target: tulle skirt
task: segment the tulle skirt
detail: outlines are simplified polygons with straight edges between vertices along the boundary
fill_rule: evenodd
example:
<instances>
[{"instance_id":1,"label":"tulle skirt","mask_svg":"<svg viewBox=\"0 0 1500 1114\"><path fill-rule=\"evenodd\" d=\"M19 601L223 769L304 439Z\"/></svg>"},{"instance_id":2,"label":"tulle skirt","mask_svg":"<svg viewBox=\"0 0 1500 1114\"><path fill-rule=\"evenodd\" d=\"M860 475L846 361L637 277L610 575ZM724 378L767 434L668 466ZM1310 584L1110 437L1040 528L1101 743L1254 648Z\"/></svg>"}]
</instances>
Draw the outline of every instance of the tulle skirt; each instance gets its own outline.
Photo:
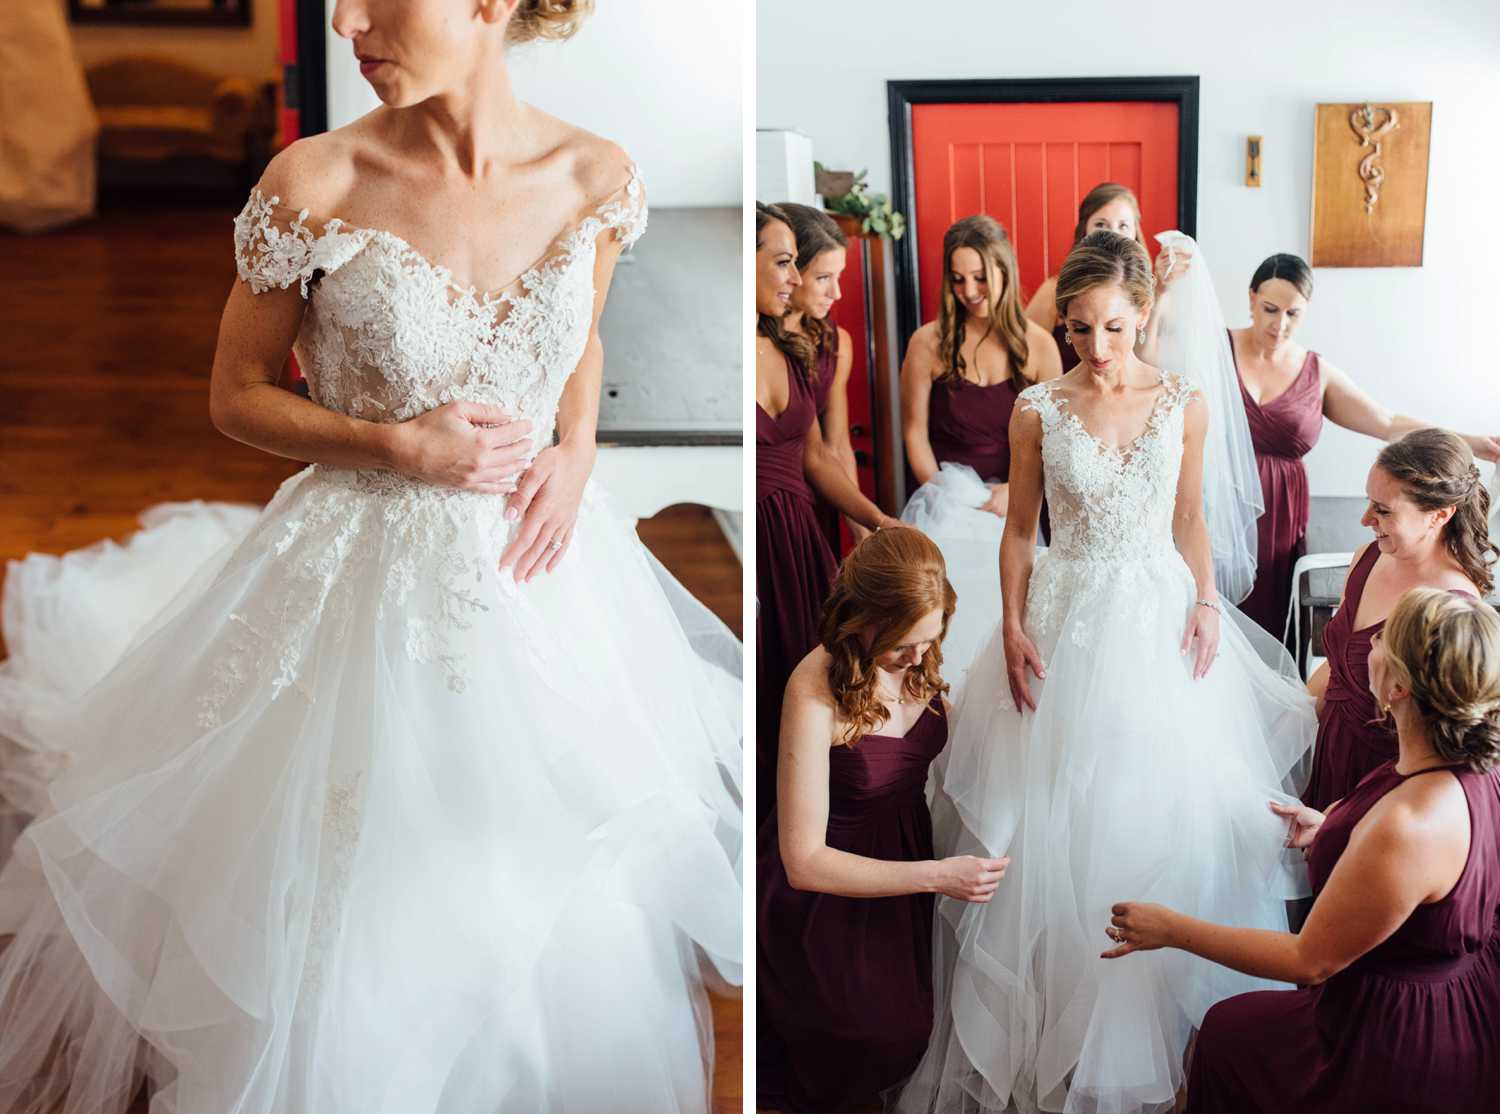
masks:
<instances>
[{"instance_id":1,"label":"tulle skirt","mask_svg":"<svg viewBox=\"0 0 1500 1114\"><path fill-rule=\"evenodd\" d=\"M1048 552L1039 555L1028 591L1027 627L1045 662L1046 679L1030 682L1038 709L1019 714L1009 694L998 625L970 672L934 805L939 853L1010 854L1012 865L989 906L942 900L937 917L939 1005L933 1042L898 1103L902 1111L1134 1112L1168 1110L1183 1079L1183 1056L1190 1034L1212 1004L1235 993L1272 986L1173 949L1102 960L1112 904L1125 900L1156 902L1217 922L1286 930L1284 900L1306 893L1305 870L1283 847L1285 827L1268 809L1268 800L1291 801L1293 771L1316 734L1312 701L1298 682L1265 664L1232 611L1223 621L1219 657L1206 677L1195 681L1179 649L1195 595L1192 577L1177 552L1169 547L1150 560L1079 561Z\"/></svg>"},{"instance_id":2,"label":"tulle skirt","mask_svg":"<svg viewBox=\"0 0 1500 1114\"><path fill-rule=\"evenodd\" d=\"M952 697L957 702L977 654L1002 616L998 554L1006 520L982 508L992 495L989 486L968 466L949 462L941 464L937 475L910 495L900 520L923 531L943 552L948 578L956 593L956 608L942 646L944 679L952 686Z\"/></svg>"},{"instance_id":3,"label":"tulle skirt","mask_svg":"<svg viewBox=\"0 0 1500 1114\"><path fill-rule=\"evenodd\" d=\"M555 571L520 587L494 568L510 530L495 499L423 486L386 474L312 467L288 481L263 513L200 506L160 510L131 544L18 565L7 588L6 634L15 651L0 677L0 711L12 807L36 814L0 878L0 933L17 933L0 960L0 1108L11 1114L121 1114L145 1072L155 1092L153 1114L460 1114L549 1111L706 1111L712 1044L704 981L738 982L741 951L738 644L659 569L595 485L589 485L572 549Z\"/></svg>"}]
</instances>

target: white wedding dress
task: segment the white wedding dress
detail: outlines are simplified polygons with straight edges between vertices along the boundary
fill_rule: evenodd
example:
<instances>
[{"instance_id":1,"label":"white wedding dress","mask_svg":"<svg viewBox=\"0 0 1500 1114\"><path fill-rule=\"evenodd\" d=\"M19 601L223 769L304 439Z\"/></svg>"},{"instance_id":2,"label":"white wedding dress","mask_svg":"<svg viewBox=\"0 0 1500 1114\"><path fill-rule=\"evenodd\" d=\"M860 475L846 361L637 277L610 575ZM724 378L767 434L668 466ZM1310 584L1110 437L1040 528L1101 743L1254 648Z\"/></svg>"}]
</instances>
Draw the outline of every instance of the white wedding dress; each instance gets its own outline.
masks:
<instances>
[{"instance_id":1,"label":"white wedding dress","mask_svg":"<svg viewBox=\"0 0 1500 1114\"><path fill-rule=\"evenodd\" d=\"M1219 922L1286 930L1283 900L1306 890L1284 847L1284 826L1267 808L1316 734L1312 702L1300 684L1265 665L1229 613L1222 624L1220 655L1205 678L1195 681L1179 648L1195 597L1194 578L1173 542L1172 519L1183 448L1185 406L1195 390L1167 375L1145 431L1122 450L1106 446L1091 435L1049 381L1023 390L1017 405L1038 413L1053 543L1038 555L1029 584L1024 624L1044 660L1046 679L1030 681L1037 710L1019 713L1009 691L999 626L970 671L934 804L940 853L1010 854L1013 863L990 905L942 900L938 915L938 1004L932 1043L898 1105L905 1112L1069 1111L1108 1114L1169 1109L1182 1078L1182 1057L1191 1032L1214 1001L1266 984L1178 951L1162 950L1104 961L1111 904L1124 900L1157 902Z\"/></svg>"},{"instance_id":2,"label":"white wedding dress","mask_svg":"<svg viewBox=\"0 0 1500 1114\"><path fill-rule=\"evenodd\" d=\"M390 472L311 466L287 481L264 511L184 505L157 510L133 543L16 565L7 595L7 636L16 652L0 671L0 788L16 810L37 814L0 877L0 934L18 933L0 959L0 1109L9 1114L123 1114L144 1070L156 1092L152 1114L646 1114L708 1110L712 1036L704 980L740 980L740 679L693 649L716 641L700 610L683 621L658 568L595 483L588 484L571 549L555 571L519 587L495 565L512 531L502 499L427 485ZM635 174L627 185L560 235L548 255L505 292L465 291L393 233L330 221L322 227L257 191L234 224L239 276L256 292L296 285L310 299L295 349L318 404L377 422L406 420L454 399L497 404L532 422L542 445L590 332L596 247L606 236L634 242L647 218Z\"/></svg>"}]
</instances>

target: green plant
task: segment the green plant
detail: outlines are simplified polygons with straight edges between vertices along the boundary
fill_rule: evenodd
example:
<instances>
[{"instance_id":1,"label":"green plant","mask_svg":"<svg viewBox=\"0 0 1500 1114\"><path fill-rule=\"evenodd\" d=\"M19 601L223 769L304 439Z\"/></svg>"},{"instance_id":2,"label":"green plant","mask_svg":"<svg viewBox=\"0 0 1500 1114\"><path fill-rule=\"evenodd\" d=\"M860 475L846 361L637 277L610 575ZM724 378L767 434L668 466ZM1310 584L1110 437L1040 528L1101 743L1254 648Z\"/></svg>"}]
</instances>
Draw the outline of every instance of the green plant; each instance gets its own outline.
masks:
<instances>
[{"instance_id":1,"label":"green plant","mask_svg":"<svg viewBox=\"0 0 1500 1114\"><path fill-rule=\"evenodd\" d=\"M906 217L893 209L886 194L870 192L865 181L868 172L867 168L853 175L852 183L847 192L834 196L824 196L825 207L831 211L861 218L863 231L898 240L903 236L906 226ZM830 173L821 163L815 162L814 167L817 174L826 176Z\"/></svg>"}]
</instances>

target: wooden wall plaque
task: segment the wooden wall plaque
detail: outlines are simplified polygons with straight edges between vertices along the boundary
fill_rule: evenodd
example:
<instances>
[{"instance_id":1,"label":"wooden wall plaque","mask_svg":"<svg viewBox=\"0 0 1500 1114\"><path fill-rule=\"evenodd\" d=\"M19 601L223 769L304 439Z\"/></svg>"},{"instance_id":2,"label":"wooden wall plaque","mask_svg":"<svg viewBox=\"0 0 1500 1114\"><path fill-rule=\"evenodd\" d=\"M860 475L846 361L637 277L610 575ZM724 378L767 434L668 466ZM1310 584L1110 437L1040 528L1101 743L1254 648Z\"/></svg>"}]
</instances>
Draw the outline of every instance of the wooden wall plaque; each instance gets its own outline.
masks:
<instances>
[{"instance_id":1,"label":"wooden wall plaque","mask_svg":"<svg viewBox=\"0 0 1500 1114\"><path fill-rule=\"evenodd\" d=\"M1432 102L1370 102L1317 105L1313 180L1311 264L1315 266L1338 267L1422 266Z\"/></svg>"}]
</instances>

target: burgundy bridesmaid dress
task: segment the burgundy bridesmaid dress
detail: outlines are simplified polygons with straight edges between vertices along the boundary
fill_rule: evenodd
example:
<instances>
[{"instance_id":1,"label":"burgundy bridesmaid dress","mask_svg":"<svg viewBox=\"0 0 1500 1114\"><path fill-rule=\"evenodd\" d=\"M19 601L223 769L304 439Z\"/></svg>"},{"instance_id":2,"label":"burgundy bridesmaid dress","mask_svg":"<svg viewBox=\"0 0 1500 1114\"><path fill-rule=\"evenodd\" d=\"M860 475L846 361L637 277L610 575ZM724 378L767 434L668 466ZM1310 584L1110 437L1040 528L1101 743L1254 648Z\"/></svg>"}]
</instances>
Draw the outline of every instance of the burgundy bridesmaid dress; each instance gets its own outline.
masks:
<instances>
[{"instance_id":1,"label":"burgundy bridesmaid dress","mask_svg":"<svg viewBox=\"0 0 1500 1114\"><path fill-rule=\"evenodd\" d=\"M778 846L777 818L774 811L761 826L758 837L757 984L758 1004L757 1105L794 1114L825 1114L876 1101L880 1092L909 1076L926 1049L933 1017L931 941L935 900L930 893L878 898L850 898L793 889L787 879ZM948 730L940 699L935 699L903 737L868 734L851 747L837 746L830 750L828 847L886 861L920 861L934 858L931 820L924 794L929 766L946 744Z\"/></svg>"},{"instance_id":2,"label":"burgundy bridesmaid dress","mask_svg":"<svg viewBox=\"0 0 1500 1114\"><path fill-rule=\"evenodd\" d=\"M809 383L813 396L816 413L821 422L828 405L837 368L839 348L839 339L837 326L830 322L830 343L820 351L816 361L817 371L816 381ZM841 555L842 545L841 541L840 512L825 500L814 494L816 520L837 560Z\"/></svg>"},{"instance_id":3,"label":"burgundy bridesmaid dress","mask_svg":"<svg viewBox=\"0 0 1500 1114\"><path fill-rule=\"evenodd\" d=\"M1018 395L1017 389L1009 378L997 384L982 386L961 377L933 381L929 402L928 425L929 444L939 465L949 462L970 466L985 482L1007 482L1010 462L1008 427ZM908 493L915 491L918 483L908 467Z\"/></svg>"},{"instance_id":4,"label":"burgundy bridesmaid dress","mask_svg":"<svg viewBox=\"0 0 1500 1114\"><path fill-rule=\"evenodd\" d=\"M1311 776L1303 797L1304 803L1321 811L1345 797L1372 769L1397 757L1397 738L1393 725L1382 716L1369 686L1368 660L1374 635L1384 627L1384 620L1355 631L1353 627L1367 579L1381 552L1371 543L1349 574L1343 603L1324 628L1323 641L1330 672L1320 712Z\"/></svg>"},{"instance_id":5,"label":"burgundy bridesmaid dress","mask_svg":"<svg viewBox=\"0 0 1500 1114\"><path fill-rule=\"evenodd\" d=\"M837 369L839 353L839 335L837 326L830 322L830 341L819 353L816 360L817 371L816 382L809 382L814 397L815 411L821 420L827 407Z\"/></svg>"},{"instance_id":6,"label":"burgundy bridesmaid dress","mask_svg":"<svg viewBox=\"0 0 1500 1114\"><path fill-rule=\"evenodd\" d=\"M1292 385L1262 407L1239 382L1258 467L1265 509L1258 522L1258 553L1256 578L1250 595L1237 606L1277 639L1283 636L1292 588L1292 574L1296 562L1305 552L1305 536L1310 510L1308 477L1302 458L1314 447L1323 426L1321 373L1318 355L1310 350Z\"/></svg>"},{"instance_id":7,"label":"burgundy bridesmaid dress","mask_svg":"<svg viewBox=\"0 0 1500 1114\"><path fill-rule=\"evenodd\" d=\"M800 368L788 360L789 401L785 410L774 418L757 405L756 486L757 642L757 766L758 786L757 819L764 818L774 800L776 760L783 690L795 666L817 643L821 613L836 571L834 556L816 520L812 493L807 483L803 465L806 435L814 416L814 394Z\"/></svg>"},{"instance_id":8,"label":"burgundy bridesmaid dress","mask_svg":"<svg viewBox=\"0 0 1500 1114\"><path fill-rule=\"evenodd\" d=\"M1066 327L1059 322L1052 330L1052 335L1060 353L1062 364L1062 371L1066 373L1081 362L1080 358L1072 344L1068 341Z\"/></svg>"},{"instance_id":9,"label":"burgundy bridesmaid dress","mask_svg":"<svg viewBox=\"0 0 1500 1114\"><path fill-rule=\"evenodd\" d=\"M1467 798L1471 820L1471 850L1456 886L1440 901L1418 907L1390 938L1320 986L1290 991L1253 992L1228 999L1208 1010L1198 1037L1188 1087L1188 1114L1314 1114L1485 1114L1500 1111L1500 896L1500 772L1480 773L1454 770ZM1309 871L1315 894L1325 885L1359 821L1385 794L1405 781L1390 762L1373 771L1331 812L1309 850ZM1450 776L1436 770L1409 776Z\"/></svg>"}]
</instances>

